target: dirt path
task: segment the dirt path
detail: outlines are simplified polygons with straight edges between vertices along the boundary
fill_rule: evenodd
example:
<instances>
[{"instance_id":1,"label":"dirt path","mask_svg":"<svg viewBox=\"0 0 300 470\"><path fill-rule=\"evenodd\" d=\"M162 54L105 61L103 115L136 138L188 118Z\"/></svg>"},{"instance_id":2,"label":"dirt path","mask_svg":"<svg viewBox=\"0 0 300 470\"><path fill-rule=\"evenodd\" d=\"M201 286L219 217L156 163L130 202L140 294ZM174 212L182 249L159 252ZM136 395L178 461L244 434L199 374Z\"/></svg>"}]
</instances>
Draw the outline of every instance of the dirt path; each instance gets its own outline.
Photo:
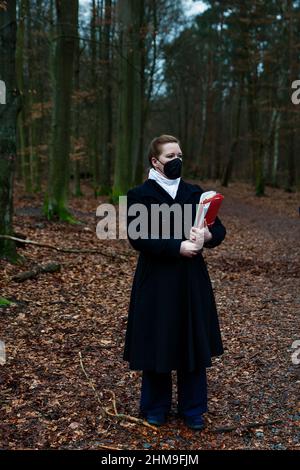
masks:
<instances>
[{"instance_id":1,"label":"dirt path","mask_svg":"<svg viewBox=\"0 0 300 470\"><path fill-rule=\"evenodd\" d=\"M267 198L255 198L247 185L235 184L221 190L226 197L220 216L228 232L222 246L204 252L216 297L225 351L221 358L215 358L213 367L208 369L209 411L206 415L207 429L200 434L187 429L175 416L176 376L173 371L173 413L170 423L156 431L122 420L100 418L100 406L81 369L78 354L81 350L85 367L105 406L112 410L111 389L115 394L118 411L138 417L138 410L141 372L129 370L122 358L128 304L133 274L137 257L126 241L100 242L95 235L96 219L93 215L100 201L95 201L87 188L84 200L73 199L71 205L85 225L77 226L48 222L40 218L38 197L24 200L20 188L16 190L15 228L32 239L69 247L97 248L130 253L125 259L115 260L99 255L62 254L33 246L20 250L26 257L26 265L19 267L0 262L0 295L15 299L16 306L0 309L1 338L7 345L7 363L0 367L1 394L0 405L1 434L0 448L18 449L22 448L101 449L102 445L131 449L300 449L300 417L299 400L300 366L292 362L293 342L300 339L299 318L299 287L300 222L298 214L299 196L269 189ZM13 274L49 260L63 263L61 272L50 274L19 284L9 281ZM275 425L263 425L271 420ZM216 187L205 183L204 188Z\"/></svg>"}]
</instances>

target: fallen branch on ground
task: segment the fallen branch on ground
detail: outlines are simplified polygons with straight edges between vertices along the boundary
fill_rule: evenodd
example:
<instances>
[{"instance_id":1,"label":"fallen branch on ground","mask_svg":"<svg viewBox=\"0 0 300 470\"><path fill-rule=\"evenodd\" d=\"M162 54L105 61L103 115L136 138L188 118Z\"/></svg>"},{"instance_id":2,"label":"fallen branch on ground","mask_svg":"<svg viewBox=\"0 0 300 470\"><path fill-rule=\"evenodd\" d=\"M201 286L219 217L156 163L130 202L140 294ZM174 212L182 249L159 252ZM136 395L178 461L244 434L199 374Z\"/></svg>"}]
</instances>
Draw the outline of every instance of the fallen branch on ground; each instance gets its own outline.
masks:
<instances>
[{"instance_id":1,"label":"fallen branch on ground","mask_svg":"<svg viewBox=\"0 0 300 470\"><path fill-rule=\"evenodd\" d=\"M233 431L237 429L247 429L265 426L271 425L278 424L282 422L283 421L279 419L277 420L263 422L259 422L251 423L245 425L233 426L217 428L213 430L213 432L218 433L225 432L229 432Z\"/></svg>"},{"instance_id":2,"label":"fallen branch on ground","mask_svg":"<svg viewBox=\"0 0 300 470\"><path fill-rule=\"evenodd\" d=\"M60 264L54 263L48 263L44 265L39 265L34 268L30 271L26 271L13 276L12 277L11 279L17 282L22 282L28 279L36 278L40 273L48 273L48 272L52 273L60 270L61 266Z\"/></svg>"},{"instance_id":3,"label":"fallen branch on ground","mask_svg":"<svg viewBox=\"0 0 300 470\"><path fill-rule=\"evenodd\" d=\"M110 390L105 389L105 391L107 391L112 394L113 406L114 412L108 411L107 407L103 407L101 400L101 399L93 384L87 374L84 367L82 359L82 355L79 351L80 364L85 376L87 379L89 384L93 390L98 401L101 407L101 410L105 412L107 415L128 420L137 424L141 424L145 426L149 427L156 431L157 431L157 427L151 425L146 421L126 414L120 413L118 413L116 405L116 400L114 392Z\"/></svg>"},{"instance_id":4,"label":"fallen branch on ground","mask_svg":"<svg viewBox=\"0 0 300 470\"><path fill-rule=\"evenodd\" d=\"M123 447L119 446L118 447L105 445L106 444L97 443L97 446L101 448L112 450L128 450Z\"/></svg>"},{"instance_id":5,"label":"fallen branch on ground","mask_svg":"<svg viewBox=\"0 0 300 470\"><path fill-rule=\"evenodd\" d=\"M81 249L69 248L57 247L53 245L44 243L41 243L27 239L23 239L7 235L0 235L0 238L4 238L14 240L21 243L33 244L34 245L43 247L53 249L60 252L73 253L93 253L100 254L104 256L109 257L113 259L126 259L126 257L131 254L129 253L131 252L127 253L126 252L119 255L107 252L104 252L98 249Z\"/></svg>"}]
</instances>

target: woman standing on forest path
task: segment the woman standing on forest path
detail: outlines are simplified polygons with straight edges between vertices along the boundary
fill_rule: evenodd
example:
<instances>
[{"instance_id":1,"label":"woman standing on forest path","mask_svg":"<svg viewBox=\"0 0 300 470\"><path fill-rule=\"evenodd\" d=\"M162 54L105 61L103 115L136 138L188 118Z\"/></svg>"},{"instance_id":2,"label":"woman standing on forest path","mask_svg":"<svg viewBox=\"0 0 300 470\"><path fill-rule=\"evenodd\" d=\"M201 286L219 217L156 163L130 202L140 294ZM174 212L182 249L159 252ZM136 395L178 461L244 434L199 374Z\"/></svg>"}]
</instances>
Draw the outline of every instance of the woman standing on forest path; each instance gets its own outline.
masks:
<instances>
[{"instance_id":1,"label":"woman standing on forest path","mask_svg":"<svg viewBox=\"0 0 300 470\"><path fill-rule=\"evenodd\" d=\"M132 236L131 228L137 215L132 215L133 204L141 204L147 209L148 227L151 226L151 205L163 204L169 208L176 203L183 209L189 204L192 208L192 222L195 218L197 206L203 191L200 186L187 183L181 178L182 154L178 138L168 135L162 135L151 141L148 158L151 166L148 179L142 184L127 191L127 234L130 243L139 254L131 291L123 359L129 362L130 369L143 371L140 404L140 413L152 424L159 425L164 423L171 409L172 397L172 369L177 371L178 412L188 426L193 429L201 429L205 426L202 414L207 411L207 392L206 367L212 367L211 357L224 354L214 294L206 264L202 254L203 248L215 248L225 239L226 230L218 216L210 228L199 229L189 226L189 240L183 235L179 238L174 236L175 217L168 219L169 236L162 238L160 230L158 238L151 237L151 232L147 232L148 238ZM161 227L165 231L164 218Z\"/></svg>"}]
</instances>

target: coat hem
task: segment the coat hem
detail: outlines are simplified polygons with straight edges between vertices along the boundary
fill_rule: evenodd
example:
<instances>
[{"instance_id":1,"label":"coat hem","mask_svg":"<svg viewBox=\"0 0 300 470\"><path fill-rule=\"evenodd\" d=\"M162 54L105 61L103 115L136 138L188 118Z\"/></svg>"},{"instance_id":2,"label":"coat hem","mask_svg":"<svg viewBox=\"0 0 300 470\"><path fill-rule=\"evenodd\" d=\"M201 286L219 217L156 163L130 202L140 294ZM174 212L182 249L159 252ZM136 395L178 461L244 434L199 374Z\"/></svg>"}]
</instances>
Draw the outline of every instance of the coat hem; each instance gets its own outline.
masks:
<instances>
[{"instance_id":1,"label":"coat hem","mask_svg":"<svg viewBox=\"0 0 300 470\"><path fill-rule=\"evenodd\" d=\"M168 373L174 370L182 369L191 372L199 370L204 367L209 368L213 366L213 364L211 360L207 361L204 363L199 364L195 367L190 368L190 367L187 368L182 366L182 364L178 365L174 365L166 368L158 367L149 364L147 365L138 364L134 363L127 358L127 359L123 358L124 361L128 362L129 368L131 370L135 370L139 371L148 370L156 371L158 373ZM220 357L225 352L220 352L222 353L216 353L212 355L211 354L211 358L216 357Z\"/></svg>"}]
</instances>

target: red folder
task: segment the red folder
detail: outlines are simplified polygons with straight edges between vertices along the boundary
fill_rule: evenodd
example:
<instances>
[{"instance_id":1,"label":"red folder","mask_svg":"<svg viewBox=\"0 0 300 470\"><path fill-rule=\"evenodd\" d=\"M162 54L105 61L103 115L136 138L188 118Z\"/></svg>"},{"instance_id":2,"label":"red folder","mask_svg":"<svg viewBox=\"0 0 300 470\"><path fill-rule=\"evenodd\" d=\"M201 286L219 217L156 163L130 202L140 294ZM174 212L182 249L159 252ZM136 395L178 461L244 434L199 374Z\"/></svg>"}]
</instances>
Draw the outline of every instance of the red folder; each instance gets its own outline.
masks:
<instances>
[{"instance_id":1,"label":"red folder","mask_svg":"<svg viewBox=\"0 0 300 470\"><path fill-rule=\"evenodd\" d=\"M195 218L194 225L199 228L204 228L204 221L205 219L208 227L214 224L217 215L221 204L224 198L223 195L214 191L207 191L201 195L196 216Z\"/></svg>"},{"instance_id":2,"label":"red folder","mask_svg":"<svg viewBox=\"0 0 300 470\"><path fill-rule=\"evenodd\" d=\"M209 228L214 223L220 207L224 197L222 194L218 193L217 194L210 198L203 200L202 203L203 204L210 202L207 212L206 211L205 219Z\"/></svg>"}]
</instances>

